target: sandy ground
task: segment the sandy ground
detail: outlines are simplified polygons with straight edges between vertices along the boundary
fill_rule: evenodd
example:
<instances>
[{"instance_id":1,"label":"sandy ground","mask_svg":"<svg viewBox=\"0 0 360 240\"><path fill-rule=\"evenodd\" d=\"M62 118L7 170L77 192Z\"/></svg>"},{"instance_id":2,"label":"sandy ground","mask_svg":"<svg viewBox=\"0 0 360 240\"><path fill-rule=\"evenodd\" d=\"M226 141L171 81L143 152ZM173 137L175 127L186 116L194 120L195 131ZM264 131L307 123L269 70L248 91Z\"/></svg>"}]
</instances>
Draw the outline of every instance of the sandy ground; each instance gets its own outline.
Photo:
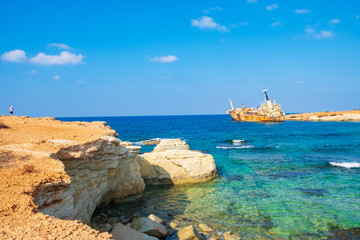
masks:
<instances>
[{"instance_id":1,"label":"sandy ground","mask_svg":"<svg viewBox=\"0 0 360 240\"><path fill-rule=\"evenodd\" d=\"M78 221L62 220L49 216L37 212L37 207L33 201L33 197L40 185L51 182L53 183L60 182L69 184L71 180L65 171L62 162L49 158L50 154L57 151L62 147L76 143L84 143L95 140L105 135L112 135L116 133L108 127L101 123L89 123L79 122L71 123L58 121L52 118L43 118L13 117L0 116L0 223L0 239L108 239L112 236L107 233L101 233Z\"/></svg>"}]
</instances>

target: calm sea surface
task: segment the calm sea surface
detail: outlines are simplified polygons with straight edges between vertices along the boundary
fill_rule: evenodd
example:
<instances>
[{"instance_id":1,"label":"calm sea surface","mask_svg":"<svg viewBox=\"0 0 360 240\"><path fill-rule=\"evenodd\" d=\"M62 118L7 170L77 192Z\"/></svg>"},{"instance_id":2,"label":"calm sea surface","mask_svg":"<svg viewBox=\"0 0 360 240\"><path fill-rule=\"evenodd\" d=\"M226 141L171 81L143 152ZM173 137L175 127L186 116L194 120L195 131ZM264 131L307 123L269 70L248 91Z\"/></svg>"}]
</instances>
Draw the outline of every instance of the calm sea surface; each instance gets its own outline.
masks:
<instances>
[{"instance_id":1,"label":"calm sea surface","mask_svg":"<svg viewBox=\"0 0 360 240\"><path fill-rule=\"evenodd\" d=\"M180 138L186 141L192 150L201 150L214 156L219 172L218 178L206 183L175 186L163 186L147 187L144 197L139 201L119 207L108 207L115 212L119 212L123 215L130 215L135 212L145 215L152 213L166 219L179 214L184 216L184 225L191 223L204 223L222 232L231 230L241 235L243 239L257 239L261 237L268 239L321 239L332 234L338 229L360 228L360 123L354 122L289 122L269 124L234 122L228 115L210 115L208 116L169 116L147 117L103 117L81 118L58 118L67 121L105 121L119 133L119 139L139 144L144 140L156 138ZM142 152L151 151L153 146L143 146Z\"/></svg>"}]
</instances>

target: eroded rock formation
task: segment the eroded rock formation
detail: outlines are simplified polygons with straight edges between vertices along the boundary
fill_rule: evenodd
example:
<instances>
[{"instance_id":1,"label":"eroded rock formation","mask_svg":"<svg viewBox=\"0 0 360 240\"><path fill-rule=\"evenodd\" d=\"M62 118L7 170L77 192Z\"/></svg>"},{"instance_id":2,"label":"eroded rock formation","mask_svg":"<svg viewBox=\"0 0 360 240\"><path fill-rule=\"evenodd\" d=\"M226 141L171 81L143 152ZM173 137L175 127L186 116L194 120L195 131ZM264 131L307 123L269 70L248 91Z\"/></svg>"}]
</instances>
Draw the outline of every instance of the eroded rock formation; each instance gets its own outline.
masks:
<instances>
[{"instance_id":1,"label":"eroded rock formation","mask_svg":"<svg viewBox=\"0 0 360 240\"><path fill-rule=\"evenodd\" d=\"M200 182L209 180L217 176L217 168L211 154L204 154L198 151L191 151L186 142L179 139L164 139L156 146L152 152L139 155L137 159L141 167L141 175L147 184L176 184Z\"/></svg>"}]
</instances>

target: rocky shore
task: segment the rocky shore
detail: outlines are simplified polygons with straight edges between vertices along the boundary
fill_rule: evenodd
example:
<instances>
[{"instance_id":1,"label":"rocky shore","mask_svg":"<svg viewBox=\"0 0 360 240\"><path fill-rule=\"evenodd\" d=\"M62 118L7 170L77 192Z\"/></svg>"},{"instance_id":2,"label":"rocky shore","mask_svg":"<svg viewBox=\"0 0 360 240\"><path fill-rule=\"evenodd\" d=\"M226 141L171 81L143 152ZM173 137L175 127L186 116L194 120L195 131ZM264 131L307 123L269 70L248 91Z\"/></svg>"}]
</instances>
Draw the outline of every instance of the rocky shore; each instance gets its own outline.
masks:
<instances>
[{"instance_id":1,"label":"rocky shore","mask_svg":"<svg viewBox=\"0 0 360 240\"><path fill-rule=\"evenodd\" d=\"M353 110L351 111L341 111L321 112L307 113L286 115L285 120L288 121L360 121L360 110Z\"/></svg>"},{"instance_id":2,"label":"rocky shore","mask_svg":"<svg viewBox=\"0 0 360 240\"><path fill-rule=\"evenodd\" d=\"M109 216L105 214L93 216L95 209L109 203L119 204L140 197L146 184L176 184L206 181L217 176L217 170L213 156L196 151L191 151L186 143L178 139L162 140L153 152L139 155L140 147L119 140L115 131L102 122L63 122L50 118L6 117L0 115L0 222L0 239L7 239L164 239L168 235L178 234L179 239L197 239L187 237L193 233L200 240L206 235L197 234L197 229L189 226L187 231L175 228L177 219L166 222L154 215L146 216L135 215L130 219Z\"/></svg>"}]
</instances>

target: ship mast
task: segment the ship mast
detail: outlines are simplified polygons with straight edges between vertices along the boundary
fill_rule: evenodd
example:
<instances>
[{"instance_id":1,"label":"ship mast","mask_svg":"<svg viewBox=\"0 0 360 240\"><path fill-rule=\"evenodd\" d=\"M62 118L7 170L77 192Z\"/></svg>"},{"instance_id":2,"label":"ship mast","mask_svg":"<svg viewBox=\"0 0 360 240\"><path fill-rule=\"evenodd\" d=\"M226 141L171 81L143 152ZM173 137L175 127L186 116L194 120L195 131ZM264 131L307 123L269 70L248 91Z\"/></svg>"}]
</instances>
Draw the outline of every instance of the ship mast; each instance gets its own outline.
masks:
<instances>
[{"instance_id":1,"label":"ship mast","mask_svg":"<svg viewBox=\"0 0 360 240\"><path fill-rule=\"evenodd\" d=\"M229 99L232 109L233 111L234 109L231 99Z\"/></svg>"},{"instance_id":2,"label":"ship mast","mask_svg":"<svg viewBox=\"0 0 360 240\"><path fill-rule=\"evenodd\" d=\"M269 101L269 99L267 93L268 89L263 90L264 94L265 92L266 100Z\"/></svg>"}]
</instances>

